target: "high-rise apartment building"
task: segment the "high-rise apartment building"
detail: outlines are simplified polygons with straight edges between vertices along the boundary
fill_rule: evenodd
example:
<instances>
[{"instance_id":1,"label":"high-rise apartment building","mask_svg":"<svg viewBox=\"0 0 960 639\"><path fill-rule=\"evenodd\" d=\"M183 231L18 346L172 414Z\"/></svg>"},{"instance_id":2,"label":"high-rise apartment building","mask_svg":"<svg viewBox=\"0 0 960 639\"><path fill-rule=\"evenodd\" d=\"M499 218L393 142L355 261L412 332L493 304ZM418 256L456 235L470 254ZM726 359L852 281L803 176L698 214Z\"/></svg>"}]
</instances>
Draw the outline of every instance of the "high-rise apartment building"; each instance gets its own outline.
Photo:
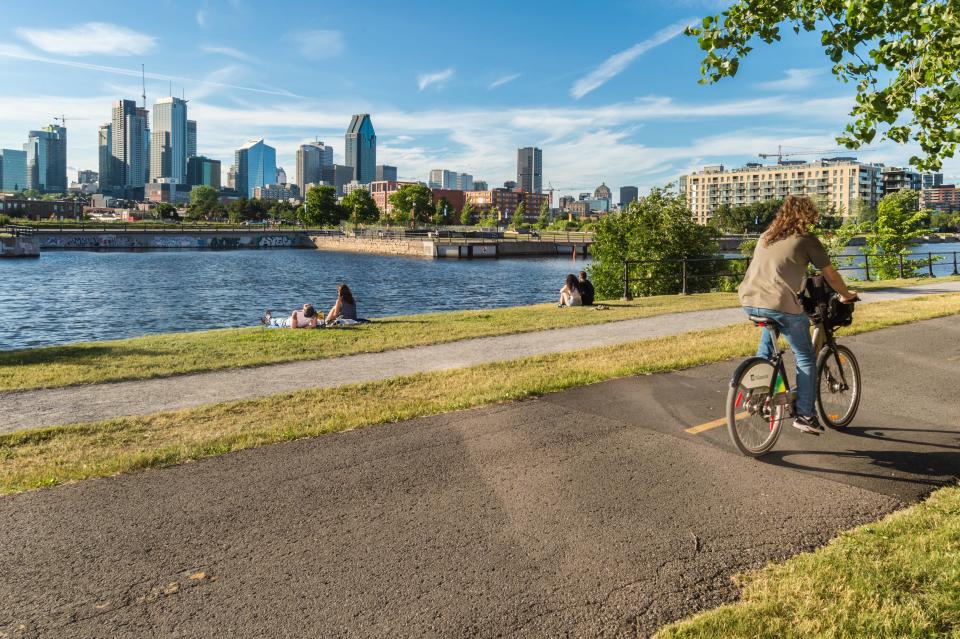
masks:
<instances>
[{"instance_id":1,"label":"high-rise apartment building","mask_svg":"<svg viewBox=\"0 0 960 639\"><path fill-rule=\"evenodd\" d=\"M518 149L517 156L517 183L520 188L527 192L538 193L542 193L542 150L535 147L526 147Z\"/></svg>"},{"instance_id":2,"label":"high-rise apartment building","mask_svg":"<svg viewBox=\"0 0 960 639\"><path fill-rule=\"evenodd\" d=\"M333 165L333 148L326 145L321 141L310 143L299 146L296 153L296 182L304 193L307 184L315 184L323 181L323 167Z\"/></svg>"},{"instance_id":3,"label":"high-rise apartment building","mask_svg":"<svg viewBox=\"0 0 960 639\"><path fill-rule=\"evenodd\" d=\"M483 191L488 190L488 183L483 180L474 180L473 184L473 188L468 190L474 190Z\"/></svg>"},{"instance_id":4,"label":"high-rise apartment building","mask_svg":"<svg viewBox=\"0 0 960 639\"><path fill-rule=\"evenodd\" d=\"M119 100L114 102L110 130L110 140L112 161L109 173L112 188L123 190L129 196L132 189L141 189L148 180L150 168L150 144L149 115L147 109L138 107L133 100Z\"/></svg>"},{"instance_id":5,"label":"high-rise apartment building","mask_svg":"<svg viewBox=\"0 0 960 639\"><path fill-rule=\"evenodd\" d=\"M807 163L802 162L767 165L752 163L740 168L727 170L721 165L707 166L702 171L680 177L680 192L686 195L687 204L696 220L705 224L719 205L739 206L771 200L782 199L789 195L807 195L823 206L832 207L846 216L854 212L859 201L874 208L883 196L882 166L860 163L855 158L837 157Z\"/></svg>"},{"instance_id":6,"label":"high-rise apartment building","mask_svg":"<svg viewBox=\"0 0 960 639\"><path fill-rule=\"evenodd\" d=\"M197 157L197 122L194 120L187 120L187 158Z\"/></svg>"},{"instance_id":7,"label":"high-rise apartment building","mask_svg":"<svg viewBox=\"0 0 960 639\"><path fill-rule=\"evenodd\" d=\"M362 184L366 184L374 180L376 176L376 135L369 114L358 114L353 116L345 137L345 164L354 168L354 179Z\"/></svg>"},{"instance_id":8,"label":"high-rise apartment building","mask_svg":"<svg viewBox=\"0 0 960 639\"><path fill-rule=\"evenodd\" d=\"M27 178L27 151L10 149L0 149L0 193L15 193L26 189L28 181Z\"/></svg>"},{"instance_id":9,"label":"high-rise apartment building","mask_svg":"<svg viewBox=\"0 0 960 639\"><path fill-rule=\"evenodd\" d=\"M621 207L625 207L632 202L637 201L639 196L639 191L637 187L633 186L621 186L619 193L619 201Z\"/></svg>"},{"instance_id":10,"label":"high-rise apartment building","mask_svg":"<svg viewBox=\"0 0 960 639\"><path fill-rule=\"evenodd\" d=\"M892 167L883 167L881 172L883 184L883 194L885 195L908 189L920 191L922 187L921 173L906 168Z\"/></svg>"},{"instance_id":11,"label":"high-rise apartment building","mask_svg":"<svg viewBox=\"0 0 960 639\"><path fill-rule=\"evenodd\" d=\"M922 210L932 210L940 212L951 213L960 210L960 193L954 184L943 184L942 179L939 185L926 188L922 190L919 204Z\"/></svg>"},{"instance_id":12,"label":"high-rise apartment building","mask_svg":"<svg viewBox=\"0 0 960 639\"><path fill-rule=\"evenodd\" d=\"M275 184L277 171L276 162L276 149L266 144L262 138L250 141L235 152L235 188L243 197L254 198L254 189L269 184Z\"/></svg>"},{"instance_id":13,"label":"high-rise apartment building","mask_svg":"<svg viewBox=\"0 0 960 639\"><path fill-rule=\"evenodd\" d=\"M429 188L433 189L456 190L466 191L470 190L474 190L474 183L473 176L469 174L440 169L431 170L428 183Z\"/></svg>"},{"instance_id":14,"label":"high-rise apartment building","mask_svg":"<svg viewBox=\"0 0 960 639\"><path fill-rule=\"evenodd\" d=\"M41 130L28 132L28 141L23 148L26 154L27 168L27 188L43 192L66 193L68 184L66 163L67 151L67 134L65 127L54 125L49 125Z\"/></svg>"},{"instance_id":15,"label":"high-rise apartment building","mask_svg":"<svg viewBox=\"0 0 960 639\"><path fill-rule=\"evenodd\" d=\"M187 103L183 99L170 96L159 98L154 105L150 155L150 181L159 181L164 179L177 184L186 184L188 137Z\"/></svg>"},{"instance_id":16,"label":"high-rise apartment building","mask_svg":"<svg viewBox=\"0 0 960 639\"><path fill-rule=\"evenodd\" d=\"M99 182L101 190L114 186L112 175L113 158L112 153L112 126L110 122L100 125L98 133L98 162Z\"/></svg>"},{"instance_id":17,"label":"high-rise apartment building","mask_svg":"<svg viewBox=\"0 0 960 639\"><path fill-rule=\"evenodd\" d=\"M209 186L219 191L221 188L221 161L212 159L202 156L196 156L188 159L187 180L187 185L194 186L202 185Z\"/></svg>"},{"instance_id":18,"label":"high-rise apartment building","mask_svg":"<svg viewBox=\"0 0 960 639\"><path fill-rule=\"evenodd\" d=\"M377 165L375 172L375 181L390 181L394 182L397 181L398 172L396 166L384 165Z\"/></svg>"},{"instance_id":19,"label":"high-rise apartment building","mask_svg":"<svg viewBox=\"0 0 960 639\"><path fill-rule=\"evenodd\" d=\"M288 184L286 170L282 167L278 167L276 173L275 184Z\"/></svg>"}]
</instances>

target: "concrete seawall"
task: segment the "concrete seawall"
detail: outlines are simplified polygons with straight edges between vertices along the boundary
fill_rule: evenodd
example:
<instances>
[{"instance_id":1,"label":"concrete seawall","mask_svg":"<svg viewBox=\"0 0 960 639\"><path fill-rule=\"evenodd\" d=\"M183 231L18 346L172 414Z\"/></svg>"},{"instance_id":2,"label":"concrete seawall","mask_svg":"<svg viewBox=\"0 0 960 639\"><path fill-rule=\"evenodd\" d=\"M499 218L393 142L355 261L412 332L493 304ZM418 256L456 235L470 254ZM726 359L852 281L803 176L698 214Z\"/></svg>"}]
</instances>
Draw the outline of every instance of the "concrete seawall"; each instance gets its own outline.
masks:
<instances>
[{"instance_id":1,"label":"concrete seawall","mask_svg":"<svg viewBox=\"0 0 960 639\"><path fill-rule=\"evenodd\" d=\"M419 257L434 257L433 242L422 240L359 238L348 236L310 236L309 240L314 247L321 250L388 255Z\"/></svg>"},{"instance_id":2,"label":"concrete seawall","mask_svg":"<svg viewBox=\"0 0 960 639\"><path fill-rule=\"evenodd\" d=\"M347 236L314 236L309 239L315 247L322 250L433 258L480 258L571 255L575 249L579 257L588 254L589 244L581 242L577 243L542 241L514 241L508 240L478 241L467 238L460 240L450 238L418 240L409 239L363 238Z\"/></svg>"},{"instance_id":3,"label":"concrete seawall","mask_svg":"<svg viewBox=\"0 0 960 639\"><path fill-rule=\"evenodd\" d=\"M40 248L36 237L28 236L11 236L9 237L0 237L0 258L35 257L39 257L40 253Z\"/></svg>"},{"instance_id":4,"label":"concrete seawall","mask_svg":"<svg viewBox=\"0 0 960 639\"><path fill-rule=\"evenodd\" d=\"M277 248L313 248L304 233L279 231L205 231L201 232L179 231L115 231L44 231L37 231L35 238L42 250L120 250L179 249L212 250Z\"/></svg>"}]
</instances>

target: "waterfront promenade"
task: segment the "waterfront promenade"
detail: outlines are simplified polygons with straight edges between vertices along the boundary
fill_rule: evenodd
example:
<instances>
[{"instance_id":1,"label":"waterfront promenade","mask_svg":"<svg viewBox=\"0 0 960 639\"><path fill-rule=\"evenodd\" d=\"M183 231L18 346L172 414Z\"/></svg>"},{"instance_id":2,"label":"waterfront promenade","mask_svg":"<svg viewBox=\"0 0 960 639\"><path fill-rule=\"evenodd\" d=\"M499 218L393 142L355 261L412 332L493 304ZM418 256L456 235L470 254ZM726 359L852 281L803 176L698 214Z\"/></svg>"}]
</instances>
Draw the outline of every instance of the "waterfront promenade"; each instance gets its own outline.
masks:
<instances>
[{"instance_id":1,"label":"waterfront promenade","mask_svg":"<svg viewBox=\"0 0 960 639\"><path fill-rule=\"evenodd\" d=\"M455 369L480 364L551 353L558 353L726 326L744 321L742 310L730 309L661 315L642 319L587 326L468 340L437 345L319 360L148 380L0 394L0 411L7 416L0 426L0 433L51 425L92 421L127 415L139 415L229 401L259 397L306 388L324 388L374 381L421 372ZM906 288L862 292L864 303L875 301L960 291L960 282L935 282Z\"/></svg>"},{"instance_id":2,"label":"waterfront promenade","mask_svg":"<svg viewBox=\"0 0 960 639\"><path fill-rule=\"evenodd\" d=\"M960 326L954 316L844 338L858 355L865 377L863 404L854 426L846 432L804 437L787 427L774 452L761 462L734 454L722 427L691 435L685 429L714 419L721 412L731 361L674 373L619 379L527 401L509 403L260 448L165 469L150 470L0 498L0 633L13 637L292 636L370 637L471 636L478 637L647 636L665 622L736 598L731 575L821 545L843 530L912 503L937 486L955 482L959 463L954 387L960 386Z\"/></svg>"}]
</instances>

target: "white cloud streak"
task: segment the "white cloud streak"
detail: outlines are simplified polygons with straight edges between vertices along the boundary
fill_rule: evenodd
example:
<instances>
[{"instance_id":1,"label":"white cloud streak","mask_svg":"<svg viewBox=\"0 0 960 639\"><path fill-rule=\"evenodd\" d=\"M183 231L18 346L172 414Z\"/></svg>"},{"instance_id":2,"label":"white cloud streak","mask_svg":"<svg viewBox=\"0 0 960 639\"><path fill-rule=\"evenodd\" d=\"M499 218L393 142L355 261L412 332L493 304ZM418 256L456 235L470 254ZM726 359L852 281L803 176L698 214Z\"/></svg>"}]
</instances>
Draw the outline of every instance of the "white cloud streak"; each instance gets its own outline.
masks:
<instances>
[{"instance_id":1,"label":"white cloud streak","mask_svg":"<svg viewBox=\"0 0 960 639\"><path fill-rule=\"evenodd\" d=\"M204 52L218 55L222 55L246 62L250 62L255 61L253 57L235 48L224 46L204 45L199 48Z\"/></svg>"},{"instance_id":2,"label":"white cloud streak","mask_svg":"<svg viewBox=\"0 0 960 639\"><path fill-rule=\"evenodd\" d=\"M321 59L339 56L343 51L345 47L343 36L341 32L334 30L306 30L289 34L289 38L295 43L302 56L312 59Z\"/></svg>"},{"instance_id":3,"label":"white cloud streak","mask_svg":"<svg viewBox=\"0 0 960 639\"><path fill-rule=\"evenodd\" d=\"M202 27L206 27L206 13L204 9L199 9L196 11L195 18L198 26Z\"/></svg>"},{"instance_id":4,"label":"white cloud streak","mask_svg":"<svg viewBox=\"0 0 960 639\"><path fill-rule=\"evenodd\" d=\"M119 25L97 22L90 22L72 27L61 29L38 29L20 28L16 29L17 35L38 49L51 54L71 56L98 55L130 56L143 54L153 49L156 43L155 37Z\"/></svg>"},{"instance_id":5,"label":"white cloud streak","mask_svg":"<svg viewBox=\"0 0 960 639\"><path fill-rule=\"evenodd\" d=\"M626 69L632 62L645 53L671 40L682 33L685 28L695 22L696 18L689 18L670 25L655 33L652 37L610 57L590 73L576 81L570 89L570 95L577 100L601 86Z\"/></svg>"},{"instance_id":6,"label":"white cloud streak","mask_svg":"<svg viewBox=\"0 0 960 639\"><path fill-rule=\"evenodd\" d=\"M521 77L521 73L515 73L513 74L507 75L499 78L495 80L488 85L488 89L491 90L504 85L513 81Z\"/></svg>"},{"instance_id":7,"label":"white cloud streak","mask_svg":"<svg viewBox=\"0 0 960 639\"><path fill-rule=\"evenodd\" d=\"M419 90L422 91L432 85L442 86L453 77L455 72L453 68L449 68L442 71L418 75L417 82Z\"/></svg>"},{"instance_id":8,"label":"white cloud streak","mask_svg":"<svg viewBox=\"0 0 960 639\"><path fill-rule=\"evenodd\" d=\"M807 89L813 86L817 77L821 75L821 70L814 68L791 68L784 71L784 78L778 80L760 83L756 85L758 88L772 91L795 91Z\"/></svg>"},{"instance_id":9,"label":"white cloud streak","mask_svg":"<svg viewBox=\"0 0 960 639\"><path fill-rule=\"evenodd\" d=\"M141 70L87 63L71 60L50 58L33 54L18 47L0 44L0 58L8 58L38 62L63 66L117 75L137 77L141 76ZM168 81L204 84L241 91L292 98L301 97L291 92L281 89L253 87L206 80L199 80L186 77L146 72L145 77L149 79Z\"/></svg>"}]
</instances>

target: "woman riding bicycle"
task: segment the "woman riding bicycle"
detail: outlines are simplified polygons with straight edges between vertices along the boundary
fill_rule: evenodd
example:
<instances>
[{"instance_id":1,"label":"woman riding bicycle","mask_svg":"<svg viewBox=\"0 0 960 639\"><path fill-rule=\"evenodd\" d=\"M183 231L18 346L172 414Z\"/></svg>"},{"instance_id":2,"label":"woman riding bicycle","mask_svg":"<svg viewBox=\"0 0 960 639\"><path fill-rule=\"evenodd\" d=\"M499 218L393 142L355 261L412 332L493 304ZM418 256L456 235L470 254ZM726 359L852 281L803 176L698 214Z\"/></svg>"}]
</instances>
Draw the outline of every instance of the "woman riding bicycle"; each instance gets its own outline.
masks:
<instances>
[{"instance_id":1,"label":"woman riding bicycle","mask_svg":"<svg viewBox=\"0 0 960 639\"><path fill-rule=\"evenodd\" d=\"M796 297L809 264L820 270L827 282L839 295L842 302L850 302L856 300L856 292L849 289L838 272L831 264L829 256L818 238L809 232L819 219L819 213L810 198L799 196L788 196L771 224L758 241L753 257L738 291L741 304L748 315L766 317L779 326L795 356L796 364L797 394L794 427L804 433L819 434L823 429L816 416L814 405L814 380L816 356L810 334L810 321ZM762 333L757 356L770 359L776 350L770 331L766 329Z\"/></svg>"}]
</instances>

